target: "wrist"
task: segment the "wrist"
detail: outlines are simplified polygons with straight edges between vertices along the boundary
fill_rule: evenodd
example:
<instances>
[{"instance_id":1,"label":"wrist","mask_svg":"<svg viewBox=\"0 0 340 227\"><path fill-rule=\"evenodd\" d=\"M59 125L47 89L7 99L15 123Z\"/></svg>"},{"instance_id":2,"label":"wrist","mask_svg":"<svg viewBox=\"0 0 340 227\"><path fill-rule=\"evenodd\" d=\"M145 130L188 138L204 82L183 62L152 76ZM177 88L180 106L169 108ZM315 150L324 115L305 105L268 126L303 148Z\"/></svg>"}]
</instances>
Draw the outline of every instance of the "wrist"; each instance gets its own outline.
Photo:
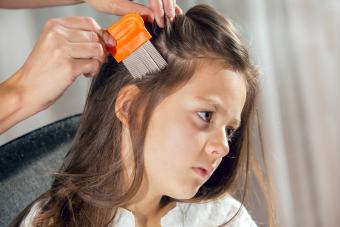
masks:
<instances>
[{"instance_id":1,"label":"wrist","mask_svg":"<svg viewBox=\"0 0 340 227\"><path fill-rule=\"evenodd\" d=\"M19 91L12 81L12 76L11 78L0 84L0 134L2 133L23 119L22 115L21 113L24 105L23 103L22 96L21 96Z\"/></svg>"},{"instance_id":2,"label":"wrist","mask_svg":"<svg viewBox=\"0 0 340 227\"><path fill-rule=\"evenodd\" d=\"M23 107L23 96L18 88L15 83L15 74L10 78L4 82L0 84L0 97L2 104L3 107L7 109L6 113L8 114L6 115L14 114L12 113L16 112Z\"/></svg>"},{"instance_id":3,"label":"wrist","mask_svg":"<svg viewBox=\"0 0 340 227\"><path fill-rule=\"evenodd\" d=\"M10 115L14 116L23 120L32 115L42 110L41 104L40 106L37 99L35 102L32 93L33 95L33 90L30 85L25 83L24 75L23 70L19 69L18 71L7 80L1 84L1 100L3 103L3 107L7 109L6 113L7 113L8 117ZM3 119L3 115L1 118Z\"/></svg>"},{"instance_id":4,"label":"wrist","mask_svg":"<svg viewBox=\"0 0 340 227\"><path fill-rule=\"evenodd\" d=\"M49 104L45 103L44 95L39 95L38 89L36 84L31 82L34 82L30 76L26 75L27 72L22 68L21 67L10 80L11 85L12 83L13 90L13 94L14 92L16 97L17 95L18 103L21 107L23 112L27 115L32 115L41 111L47 108Z\"/></svg>"},{"instance_id":5,"label":"wrist","mask_svg":"<svg viewBox=\"0 0 340 227\"><path fill-rule=\"evenodd\" d=\"M25 79L22 70L18 70L17 72L4 82L0 84L0 134L1 134L18 123L39 112L45 108L40 104L38 100L35 100L34 96L34 89L24 83Z\"/></svg>"}]
</instances>

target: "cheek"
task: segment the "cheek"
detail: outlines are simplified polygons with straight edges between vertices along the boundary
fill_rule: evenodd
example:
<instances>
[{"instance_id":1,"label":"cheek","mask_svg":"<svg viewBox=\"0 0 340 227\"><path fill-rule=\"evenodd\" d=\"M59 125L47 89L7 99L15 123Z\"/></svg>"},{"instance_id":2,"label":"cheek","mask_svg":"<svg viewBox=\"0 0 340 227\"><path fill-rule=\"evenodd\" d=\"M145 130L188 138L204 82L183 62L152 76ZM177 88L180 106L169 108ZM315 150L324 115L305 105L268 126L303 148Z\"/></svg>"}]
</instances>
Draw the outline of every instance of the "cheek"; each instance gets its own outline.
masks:
<instances>
[{"instance_id":1,"label":"cheek","mask_svg":"<svg viewBox=\"0 0 340 227\"><path fill-rule=\"evenodd\" d=\"M161 175L162 179L167 179L167 177L178 178L183 175L184 171L190 170L197 160L198 155L200 150L197 130L187 116L184 116L183 111L179 113L172 111L172 114L160 113L155 112L151 120L147 134L145 146L145 164L148 175Z\"/></svg>"}]
</instances>

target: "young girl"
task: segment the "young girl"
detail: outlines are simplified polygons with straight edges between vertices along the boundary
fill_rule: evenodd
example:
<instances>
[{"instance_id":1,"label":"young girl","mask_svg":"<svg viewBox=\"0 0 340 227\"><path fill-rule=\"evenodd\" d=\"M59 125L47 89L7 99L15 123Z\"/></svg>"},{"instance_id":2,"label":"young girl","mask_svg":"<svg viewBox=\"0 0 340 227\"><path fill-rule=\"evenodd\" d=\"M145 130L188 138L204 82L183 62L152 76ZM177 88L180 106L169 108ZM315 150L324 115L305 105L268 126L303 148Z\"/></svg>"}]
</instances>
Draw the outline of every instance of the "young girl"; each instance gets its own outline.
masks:
<instances>
[{"instance_id":1,"label":"young girl","mask_svg":"<svg viewBox=\"0 0 340 227\"><path fill-rule=\"evenodd\" d=\"M237 226L252 227L256 225L242 204L231 196L232 192L243 188L248 170L250 149L249 144L249 129L257 91L257 72L250 60L246 49L241 42L232 25L221 15L212 8L205 5L199 5L192 8L184 15L177 16L172 24L163 29L150 28L154 38L153 42L169 64L162 71L146 75L142 78L134 79L122 64L118 64L110 57L92 83L79 128L69 151L59 172L54 175L54 181L50 189L33 202L17 216L10 226L125 226L156 226L169 227L186 226L190 227Z\"/></svg>"}]
</instances>

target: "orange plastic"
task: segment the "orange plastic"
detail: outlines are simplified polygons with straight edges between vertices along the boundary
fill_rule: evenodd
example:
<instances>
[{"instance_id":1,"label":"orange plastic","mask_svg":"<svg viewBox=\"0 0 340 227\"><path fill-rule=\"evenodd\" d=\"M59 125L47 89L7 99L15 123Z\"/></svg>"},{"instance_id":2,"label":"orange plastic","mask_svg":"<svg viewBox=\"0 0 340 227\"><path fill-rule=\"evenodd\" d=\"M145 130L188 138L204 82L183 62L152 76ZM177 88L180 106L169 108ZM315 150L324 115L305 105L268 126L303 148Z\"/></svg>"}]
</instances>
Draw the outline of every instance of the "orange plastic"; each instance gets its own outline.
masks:
<instances>
[{"instance_id":1,"label":"orange plastic","mask_svg":"<svg viewBox=\"0 0 340 227\"><path fill-rule=\"evenodd\" d=\"M120 19L114 24L110 26L107 30L110 35L116 40L116 46L112 48L108 48L108 50L113 56L118 63L125 59L133 52L146 42L152 37L145 27L144 22L141 16L135 13L129 13L124 16Z\"/></svg>"}]
</instances>

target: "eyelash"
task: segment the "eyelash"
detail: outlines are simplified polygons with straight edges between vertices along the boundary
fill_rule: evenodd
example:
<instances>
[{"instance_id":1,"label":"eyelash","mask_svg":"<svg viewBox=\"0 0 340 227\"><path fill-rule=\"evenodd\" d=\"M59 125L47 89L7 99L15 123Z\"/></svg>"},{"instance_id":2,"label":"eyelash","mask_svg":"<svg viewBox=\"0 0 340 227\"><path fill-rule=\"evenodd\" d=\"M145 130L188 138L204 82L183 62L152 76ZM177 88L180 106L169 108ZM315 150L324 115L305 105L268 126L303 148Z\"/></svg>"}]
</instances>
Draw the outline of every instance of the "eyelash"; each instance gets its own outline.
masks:
<instances>
[{"instance_id":1,"label":"eyelash","mask_svg":"<svg viewBox=\"0 0 340 227\"><path fill-rule=\"evenodd\" d=\"M227 138L229 142L232 142L234 136L235 130L236 132L236 129L229 127L227 127L226 130L230 130L232 131L230 132L227 131ZM199 111L198 113L203 113L201 112L209 113L213 114L215 112L211 111ZM204 121L206 122L208 121L203 120L201 116L200 118ZM210 121L209 119L208 124ZM197 114L199 115L201 114Z\"/></svg>"}]
</instances>

